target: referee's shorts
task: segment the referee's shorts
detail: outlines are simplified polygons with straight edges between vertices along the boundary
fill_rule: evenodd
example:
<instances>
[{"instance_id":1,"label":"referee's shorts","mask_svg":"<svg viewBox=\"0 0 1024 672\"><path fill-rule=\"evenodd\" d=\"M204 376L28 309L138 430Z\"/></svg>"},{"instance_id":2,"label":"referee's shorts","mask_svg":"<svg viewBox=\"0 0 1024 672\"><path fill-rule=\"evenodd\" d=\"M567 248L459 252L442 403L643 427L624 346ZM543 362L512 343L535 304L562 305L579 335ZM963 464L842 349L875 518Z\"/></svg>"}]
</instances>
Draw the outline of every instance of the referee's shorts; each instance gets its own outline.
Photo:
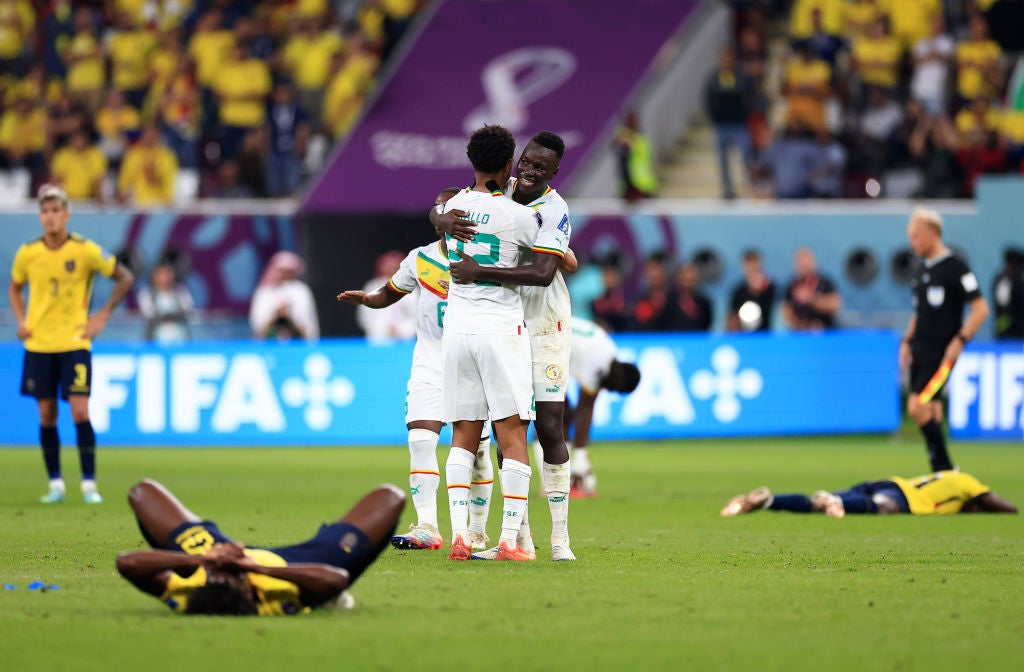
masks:
<instances>
[{"instance_id":1,"label":"referee's shorts","mask_svg":"<svg viewBox=\"0 0 1024 672\"><path fill-rule=\"evenodd\" d=\"M916 394L922 392L929 381L941 365L944 357L946 346L937 343L923 342L912 342L910 346L912 357L912 362L910 368L910 390Z\"/></svg>"}]
</instances>

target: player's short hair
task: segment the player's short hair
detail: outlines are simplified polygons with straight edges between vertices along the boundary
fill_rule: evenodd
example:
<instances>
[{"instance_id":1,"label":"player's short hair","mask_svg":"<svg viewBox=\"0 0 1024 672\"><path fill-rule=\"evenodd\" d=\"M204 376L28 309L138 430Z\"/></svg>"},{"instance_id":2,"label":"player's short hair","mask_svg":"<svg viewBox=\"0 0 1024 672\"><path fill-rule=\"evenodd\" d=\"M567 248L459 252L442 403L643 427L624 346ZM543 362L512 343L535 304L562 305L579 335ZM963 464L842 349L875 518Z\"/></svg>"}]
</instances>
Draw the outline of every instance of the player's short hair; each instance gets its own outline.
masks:
<instances>
[{"instance_id":1,"label":"player's short hair","mask_svg":"<svg viewBox=\"0 0 1024 672\"><path fill-rule=\"evenodd\" d=\"M639 384L641 377L640 371L636 365L631 363L622 362L615 360L611 365L608 372L602 381L602 387L611 391L626 394L633 392Z\"/></svg>"},{"instance_id":2,"label":"player's short hair","mask_svg":"<svg viewBox=\"0 0 1024 672\"><path fill-rule=\"evenodd\" d=\"M919 206L914 208L910 217L911 221L919 220L931 228L941 236L943 232L943 220L941 215L935 210Z\"/></svg>"},{"instance_id":3,"label":"player's short hair","mask_svg":"<svg viewBox=\"0 0 1024 672\"><path fill-rule=\"evenodd\" d=\"M58 185L52 184L43 184L38 191L38 203L40 207L47 202L59 202L66 210L68 207L68 197L66 191Z\"/></svg>"},{"instance_id":4,"label":"player's short hair","mask_svg":"<svg viewBox=\"0 0 1024 672\"><path fill-rule=\"evenodd\" d=\"M562 138L558 135L549 131L541 131L532 137L530 141L554 152L559 160L563 157L565 149L565 144Z\"/></svg>"},{"instance_id":5,"label":"player's short hair","mask_svg":"<svg viewBox=\"0 0 1024 672\"><path fill-rule=\"evenodd\" d=\"M753 261L760 260L762 255L757 249L749 248L744 251L742 257L743 261Z\"/></svg>"},{"instance_id":6,"label":"player's short hair","mask_svg":"<svg viewBox=\"0 0 1024 672\"><path fill-rule=\"evenodd\" d=\"M515 149L515 138L509 130L499 125L486 125L473 132L467 145L467 155L474 169L480 173L491 174L500 172L512 159Z\"/></svg>"},{"instance_id":7,"label":"player's short hair","mask_svg":"<svg viewBox=\"0 0 1024 672\"><path fill-rule=\"evenodd\" d=\"M192 615L257 616L258 612L256 604L248 593L241 588L227 583L208 583L194 589L189 595L184 613Z\"/></svg>"}]
</instances>

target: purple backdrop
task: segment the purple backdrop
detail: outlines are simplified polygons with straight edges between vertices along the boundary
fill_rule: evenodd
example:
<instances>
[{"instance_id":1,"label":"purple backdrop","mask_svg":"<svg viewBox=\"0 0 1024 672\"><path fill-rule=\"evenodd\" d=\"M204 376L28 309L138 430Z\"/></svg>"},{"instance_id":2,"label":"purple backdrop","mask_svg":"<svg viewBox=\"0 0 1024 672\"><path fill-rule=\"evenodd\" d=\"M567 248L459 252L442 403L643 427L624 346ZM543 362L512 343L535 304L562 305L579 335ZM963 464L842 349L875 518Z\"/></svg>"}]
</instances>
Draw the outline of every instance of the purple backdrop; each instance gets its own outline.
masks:
<instances>
[{"instance_id":1,"label":"purple backdrop","mask_svg":"<svg viewBox=\"0 0 1024 672\"><path fill-rule=\"evenodd\" d=\"M419 211L430 205L440 188L467 183L472 178L464 149L469 132L485 123L500 123L514 132L521 144L533 134L546 129L563 135L568 147L557 183L566 184L602 131L614 117L659 50L697 4L697 0L528 0L513 2L449 0L441 6L335 160L309 192L303 211Z\"/></svg>"}]
</instances>

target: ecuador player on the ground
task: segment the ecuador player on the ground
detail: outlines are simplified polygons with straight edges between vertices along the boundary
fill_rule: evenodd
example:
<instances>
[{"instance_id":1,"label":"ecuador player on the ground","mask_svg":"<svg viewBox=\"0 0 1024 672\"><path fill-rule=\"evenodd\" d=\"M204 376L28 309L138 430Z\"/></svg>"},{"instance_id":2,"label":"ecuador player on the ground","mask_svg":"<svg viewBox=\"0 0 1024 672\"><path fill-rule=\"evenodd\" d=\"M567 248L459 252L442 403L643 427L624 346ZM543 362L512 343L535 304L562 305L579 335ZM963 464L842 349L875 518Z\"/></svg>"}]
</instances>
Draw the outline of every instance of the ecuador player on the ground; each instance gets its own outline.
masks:
<instances>
[{"instance_id":1,"label":"ecuador player on the ground","mask_svg":"<svg viewBox=\"0 0 1024 672\"><path fill-rule=\"evenodd\" d=\"M45 185L38 194L43 236L21 246L15 255L8 295L17 324L17 334L25 346L21 394L36 398L39 410L40 442L50 481L48 494L40 499L45 504L65 501L65 485L61 475L59 438L57 428L57 392L69 402L76 429L82 476L82 494L87 503L102 503L95 481L95 435L89 418L88 407L92 371L91 342L102 330L114 309L124 297L134 282L132 272L117 263L116 259L93 242L66 230L70 215L66 193L57 186ZM116 284L106 304L90 317L87 312L96 273L115 279ZM27 284L28 288L27 312L23 291Z\"/></svg>"}]
</instances>

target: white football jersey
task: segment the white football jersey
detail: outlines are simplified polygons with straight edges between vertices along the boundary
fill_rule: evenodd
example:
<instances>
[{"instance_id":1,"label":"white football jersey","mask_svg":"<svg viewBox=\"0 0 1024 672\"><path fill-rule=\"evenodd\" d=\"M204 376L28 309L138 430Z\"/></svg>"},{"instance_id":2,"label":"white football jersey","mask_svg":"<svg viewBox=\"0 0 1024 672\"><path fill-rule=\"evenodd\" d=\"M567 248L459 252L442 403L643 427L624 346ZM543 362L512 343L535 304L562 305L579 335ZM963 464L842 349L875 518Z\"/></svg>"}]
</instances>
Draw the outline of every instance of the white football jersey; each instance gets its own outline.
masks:
<instances>
[{"instance_id":1,"label":"white football jersey","mask_svg":"<svg viewBox=\"0 0 1024 672\"><path fill-rule=\"evenodd\" d=\"M549 286L521 286L520 291L523 300L525 321L532 336L542 335L568 328L571 314L570 295L561 270L557 270ZM569 246L571 230L567 203L550 185L545 192L527 206L539 214L541 218L540 226L530 250L523 255L520 264L530 264L534 254L554 254L560 258L564 257ZM506 195L511 198L516 182L513 177L506 186Z\"/></svg>"},{"instance_id":2,"label":"white football jersey","mask_svg":"<svg viewBox=\"0 0 1024 672\"><path fill-rule=\"evenodd\" d=\"M596 395L600 388L601 381L607 374L616 356L616 345L606 331L596 324L582 318L577 317L572 320L572 336L569 375L577 381L582 389L592 395Z\"/></svg>"},{"instance_id":3,"label":"white football jersey","mask_svg":"<svg viewBox=\"0 0 1024 672\"><path fill-rule=\"evenodd\" d=\"M415 348L414 361L433 361L440 371L441 342L448 292L441 283L450 281L448 261L442 249L441 240L412 250L405 258L388 283L392 289L402 294L416 293L415 297L417 308L416 331L417 342Z\"/></svg>"},{"instance_id":4,"label":"white football jersey","mask_svg":"<svg viewBox=\"0 0 1024 672\"><path fill-rule=\"evenodd\" d=\"M445 205L444 212L455 209L467 211L467 218L477 225L475 237L471 243L463 243L447 235L447 243L450 261L458 261L456 251L471 257L482 266L509 268L519 265L521 249L531 247L537 235L538 221L536 213L529 208L515 203L499 192L492 194L467 189L452 197ZM467 334L515 334L524 324L522 301L518 286L508 286L486 280L470 284L452 283L449 288L448 305L445 316L445 332Z\"/></svg>"}]
</instances>

